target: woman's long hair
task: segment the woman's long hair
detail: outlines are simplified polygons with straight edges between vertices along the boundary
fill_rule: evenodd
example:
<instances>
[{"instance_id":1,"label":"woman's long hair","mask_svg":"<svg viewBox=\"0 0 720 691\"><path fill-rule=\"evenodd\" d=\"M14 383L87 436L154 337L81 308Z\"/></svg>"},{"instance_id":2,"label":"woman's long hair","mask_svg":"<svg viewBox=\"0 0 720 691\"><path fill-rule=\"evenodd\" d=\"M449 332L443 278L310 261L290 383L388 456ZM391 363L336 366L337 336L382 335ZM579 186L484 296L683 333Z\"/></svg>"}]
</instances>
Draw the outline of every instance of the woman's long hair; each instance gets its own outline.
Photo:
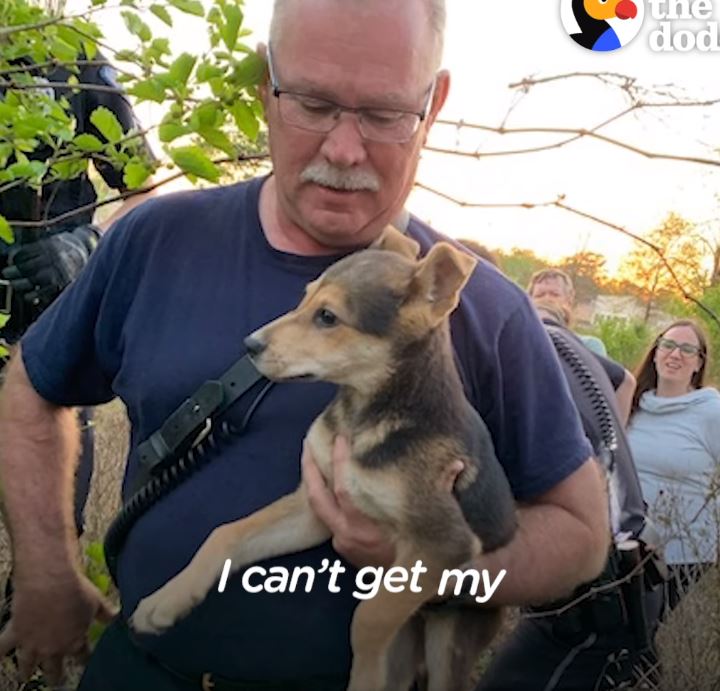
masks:
<instances>
[{"instance_id":1,"label":"woman's long hair","mask_svg":"<svg viewBox=\"0 0 720 691\"><path fill-rule=\"evenodd\" d=\"M670 324L657 336L634 374L637 383L631 406L630 417L637 411L641 397L646 391L657 389L657 372L654 361L658 341L672 328L681 326L690 327L694 332L698 340L700 350L699 354L701 361L698 371L694 373L691 379L691 385L695 390L704 387L706 367L708 356L708 342L704 331L693 320L681 319Z\"/></svg>"}]
</instances>

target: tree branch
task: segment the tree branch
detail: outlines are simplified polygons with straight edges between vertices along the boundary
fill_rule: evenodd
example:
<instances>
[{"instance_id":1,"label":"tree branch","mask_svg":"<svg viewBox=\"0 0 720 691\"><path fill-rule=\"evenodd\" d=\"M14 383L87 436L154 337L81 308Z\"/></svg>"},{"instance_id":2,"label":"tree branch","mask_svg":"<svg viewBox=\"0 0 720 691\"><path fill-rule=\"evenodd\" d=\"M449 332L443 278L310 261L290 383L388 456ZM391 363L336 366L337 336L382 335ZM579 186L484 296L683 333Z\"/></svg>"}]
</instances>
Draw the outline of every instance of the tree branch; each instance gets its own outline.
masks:
<instances>
[{"instance_id":1,"label":"tree branch","mask_svg":"<svg viewBox=\"0 0 720 691\"><path fill-rule=\"evenodd\" d=\"M79 83L73 84L63 81L58 81L27 84L19 84L11 80L0 80L0 86L7 89L20 91L31 90L41 90L50 87L66 91L76 90L87 91L93 91L118 94L123 94L126 92L121 88L98 84Z\"/></svg>"},{"instance_id":2,"label":"tree branch","mask_svg":"<svg viewBox=\"0 0 720 691\"><path fill-rule=\"evenodd\" d=\"M706 313L720 329L720 318L710 309L686 290L674 271L661 249L653 243L619 225L601 218L590 213L566 204L564 195L559 195L555 200L540 202L501 203L478 203L465 201L417 181L415 186L431 193L464 208L516 208L529 209L546 207L555 207L617 231L648 247L657 254L663 265L667 270L684 299L693 303Z\"/></svg>"},{"instance_id":3,"label":"tree branch","mask_svg":"<svg viewBox=\"0 0 720 691\"><path fill-rule=\"evenodd\" d=\"M571 142L587 137L618 147L649 159L685 162L720 167L720 159L712 159L700 157L677 155L650 151L599 133L595 129L547 127L524 127L516 128L498 127L462 122L440 121L444 124L451 124L501 135L524 134L564 134L573 136L565 140L541 147L500 151L476 152L430 146L425 146L426 150L441 154L454 155L478 159L487 157L530 153L564 146Z\"/></svg>"},{"instance_id":4,"label":"tree branch","mask_svg":"<svg viewBox=\"0 0 720 691\"><path fill-rule=\"evenodd\" d=\"M109 204L152 191L170 182L186 175L185 171L180 171L148 186L123 192L99 202L90 203L56 216L40 221L16 221L7 219L11 226L17 228L42 228L60 224L73 218L74 216L88 212ZM225 157L212 160L213 164L239 163L263 160L267 159L267 154L258 154L235 157Z\"/></svg>"}]
</instances>

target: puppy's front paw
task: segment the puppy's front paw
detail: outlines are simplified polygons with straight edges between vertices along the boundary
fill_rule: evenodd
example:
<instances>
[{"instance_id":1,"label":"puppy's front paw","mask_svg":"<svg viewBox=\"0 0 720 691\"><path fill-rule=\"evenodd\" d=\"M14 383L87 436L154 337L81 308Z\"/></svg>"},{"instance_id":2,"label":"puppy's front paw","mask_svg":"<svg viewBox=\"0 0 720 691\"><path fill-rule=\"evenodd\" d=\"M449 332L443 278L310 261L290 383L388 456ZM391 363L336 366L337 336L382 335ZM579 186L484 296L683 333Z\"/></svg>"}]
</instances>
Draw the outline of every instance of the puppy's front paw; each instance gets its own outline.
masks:
<instances>
[{"instance_id":1,"label":"puppy's front paw","mask_svg":"<svg viewBox=\"0 0 720 691\"><path fill-rule=\"evenodd\" d=\"M358 661L354 661L351 673L350 682L346 691L386 691L385 673L375 664L362 665L362 663L358 664Z\"/></svg>"},{"instance_id":2,"label":"puppy's front paw","mask_svg":"<svg viewBox=\"0 0 720 691\"><path fill-rule=\"evenodd\" d=\"M172 582L141 601L130 619L130 626L139 633L159 634L170 628L191 609L193 603L191 598L182 597L177 588L172 587Z\"/></svg>"}]
</instances>

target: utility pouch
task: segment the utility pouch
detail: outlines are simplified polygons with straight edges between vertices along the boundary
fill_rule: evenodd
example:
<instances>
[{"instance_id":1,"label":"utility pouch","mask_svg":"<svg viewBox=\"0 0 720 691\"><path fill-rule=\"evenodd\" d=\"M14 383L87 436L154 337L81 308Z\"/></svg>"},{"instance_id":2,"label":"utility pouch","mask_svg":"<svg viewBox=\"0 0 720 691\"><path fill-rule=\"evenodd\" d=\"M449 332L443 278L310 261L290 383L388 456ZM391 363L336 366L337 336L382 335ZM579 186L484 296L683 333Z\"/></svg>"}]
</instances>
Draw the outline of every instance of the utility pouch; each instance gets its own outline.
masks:
<instances>
[{"instance_id":1,"label":"utility pouch","mask_svg":"<svg viewBox=\"0 0 720 691\"><path fill-rule=\"evenodd\" d=\"M624 577L622 588L623 597L628 616L628 622L635 638L637 649L646 650L651 644L645 604L645 564L643 564L640 544L634 540L629 540L617 546L617 548L621 563L621 572Z\"/></svg>"},{"instance_id":2,"label":"utility pouch","mask_svg":"<svg viewBox=\"0 0 720 691\"><path fill-rule=\"evenodd\" d=\"M587 603L585 610L590 628L600 634L608 634L618 630L627 622L628 616L620 588L616 587L609 591L595 596Z\"/></svg>"},{"instance_id":3,"label":"utility pouch","mask_svg":"<svg viewBox=\"0 0 720 691\"><path fill-rule=\"evenodd\" d=\"M670 577L668 567L661 553L656 550L643 550L645 584L648 589L652 589L667 582Z\"/></svg>"}]
</instances>

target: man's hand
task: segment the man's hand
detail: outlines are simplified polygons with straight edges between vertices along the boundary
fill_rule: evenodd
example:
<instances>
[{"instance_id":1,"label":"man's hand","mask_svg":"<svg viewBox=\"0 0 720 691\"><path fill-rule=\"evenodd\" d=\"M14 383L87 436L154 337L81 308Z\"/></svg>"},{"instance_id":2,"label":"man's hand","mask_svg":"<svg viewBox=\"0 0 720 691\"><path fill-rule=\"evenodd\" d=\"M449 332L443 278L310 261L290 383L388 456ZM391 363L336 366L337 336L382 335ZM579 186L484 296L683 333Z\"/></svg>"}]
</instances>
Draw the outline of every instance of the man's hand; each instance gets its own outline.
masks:
<instances>
[{"instance_id":1,"label":"man's hand","mask_svg":"<svg viewBox=\"0 0 720 691\"><path fill-rule=\"evenodd\" d=\"M61 576L33 574L32 578L24 579L16 576L12 605L12 618L0 635L0 659L16 648L20 679L28 679L39 665L50 684L56 685L62 682L64 658L69 656L83 661L89 654L87 632L94 619L108 623L116 614L111 606L89 580L81 573L69 573Z\"/></svg>"},{"instance_id":2,"label":"man's hand","mask_svg":"<svg viewBox=\"0 0 720 691\"><path fill-rule=\"evenodd\" d=\"M9 253L9 265L2 273L4 278L10 281L15 292L25 293L25 300L31 304L44 309L75 279L87 262L99 238L99 233L93 226L85 225L70 231L49 236L28 244L22 245Z\"/></svg>"},{"instance_id":3,"label":"man's hand","mask_svg":"<svg viewBox=\"0 0 720 691\"><path fill-rule=\"evenodd\" d=\"M319 470L307 445L305 446L302 459L302 473L310 504L318 517L333 532L333 547L339 554L356 567L371 566L391 567L395 558L395 547L377 523L363 514L354 506L348 492L345 480L350 458L350 450L346 439L340 436L335 439L332 456L333 470L333 488L330 489ZM464 464L460 461L454 461L443 475L440 482L442 488L451 491L458 474L462 471Z\"/></svg>"}]
</instances>

